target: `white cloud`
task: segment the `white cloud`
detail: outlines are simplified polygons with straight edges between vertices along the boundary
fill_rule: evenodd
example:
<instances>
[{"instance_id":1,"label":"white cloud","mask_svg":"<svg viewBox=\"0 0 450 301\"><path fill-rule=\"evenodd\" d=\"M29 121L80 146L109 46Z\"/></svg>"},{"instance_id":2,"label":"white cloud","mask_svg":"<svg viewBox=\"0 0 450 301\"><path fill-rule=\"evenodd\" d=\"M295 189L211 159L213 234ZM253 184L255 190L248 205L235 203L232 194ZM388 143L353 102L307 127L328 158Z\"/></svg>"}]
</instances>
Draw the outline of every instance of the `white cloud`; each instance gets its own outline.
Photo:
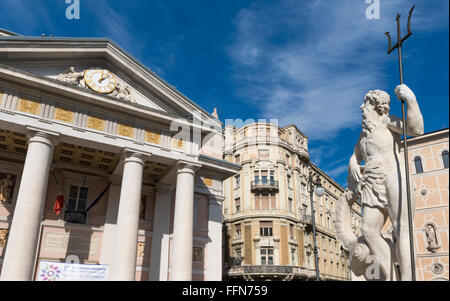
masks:
<instances>
[{"instance_id":1,"label":"white cloud","mask_svg":"<svg viewBox=\"0 0 450 301\"><path fill-rule=\"evenodd\" d=\"M236 65L236 79L241 83L240 96L259 106L262 114L267 118L279 118L281 124L296 123L311 139L328 140L342 129L354 128L360 124L361 113L359 108L365 93L373 89L380 88L391 89L390 85L385 82L385 72L384 67L388 61L396 58L386 56L387 42L384 32L395 28L394 19L397 11L405 12L403 19L406 28L406 17L411 5L408 0L400 4L393 1L381 0L381 20L367 20L365 13L367 6L364 0L318 1L305 1L283 0L278 2L259 1L247 8L240 11L234 21L236 28L235 43L229 48L229 52ZM414 31L429 30L447 23L448 11L439 11L448 6L448 1L439 1L440 4L430 8L428 2L420 1L413 23ZM434 18L425 17L424 9L429 13L432 9Z\"/></svg>"}]
</instances>

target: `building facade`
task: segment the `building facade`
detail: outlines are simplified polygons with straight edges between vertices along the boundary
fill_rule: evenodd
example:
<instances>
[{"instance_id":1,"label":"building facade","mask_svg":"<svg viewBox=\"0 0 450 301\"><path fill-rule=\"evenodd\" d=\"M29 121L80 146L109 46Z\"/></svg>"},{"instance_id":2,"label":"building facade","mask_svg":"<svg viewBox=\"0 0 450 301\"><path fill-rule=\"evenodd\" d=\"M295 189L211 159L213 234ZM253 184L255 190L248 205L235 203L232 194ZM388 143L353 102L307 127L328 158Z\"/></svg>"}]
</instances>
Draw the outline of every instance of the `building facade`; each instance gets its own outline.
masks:
<instances>
[{"instance_id":1,"label":"building facade","mask_svg":"<svg viewBox=\"0 0 450 301\"><path fill-rule=\"evenodd\" d=\"M415 199L414 233L415 251L417 263L416 268L417 279L422 281L437 280L449 280L449 153L449 128L408 139L410 170Z\"/></svg>"},{"instance_id":2,"label":"building facade","mask_svg":"<svg viewBox=\"0 0 450 301\"><path fill-rule=\"evenodd\" d=\"M224 279L265 280L315 280L315 267L311 218L310 194L308 190L308 177L310 171L319 176L326 192L324 196L319 198L314 195L314 201L320 276L322 280L349 280L348 260L336 239L334 232L334 209L338 199L344 189L311 162L308 150L308 139L296 126L292 125L282 128L272 123L253 123L238 129L230 124L224 128L225 145L224 152L225 160L242 166L240 173L233 177L224 181L224 193L225 197L224 208ZM359 232L361 220L361 209L356 207L352 211L354 230Z\"/></svg>"},{"instance_id":3,"label":"building facade","mask_svg":"<svg viewBox=\"0 0 450 301\"><path fill-rule=\"evenodd\" d=\"M108 267L107 280L222 280L222 180L235 174L241 167L222 160L222 126L220 121L183 95L108 39L48 38L23 37L1 30L0 45L0 280L35 280L41 261L64 262L75 259L82 264L103 265ZM63 196L64 200L58 213L58 199ZM217 142L219 147L210 147Z\"/></svg>"}]
</instances>

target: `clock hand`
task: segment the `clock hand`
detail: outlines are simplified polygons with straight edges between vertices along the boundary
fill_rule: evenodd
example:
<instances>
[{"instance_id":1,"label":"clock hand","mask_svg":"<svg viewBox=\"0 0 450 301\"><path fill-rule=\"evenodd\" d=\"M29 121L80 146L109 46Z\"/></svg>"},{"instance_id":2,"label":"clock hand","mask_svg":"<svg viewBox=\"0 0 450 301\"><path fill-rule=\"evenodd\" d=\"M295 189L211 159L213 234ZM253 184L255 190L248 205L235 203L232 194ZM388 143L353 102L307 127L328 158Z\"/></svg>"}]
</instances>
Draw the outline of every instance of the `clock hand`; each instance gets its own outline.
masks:
<instances>
[{"instance_id":1,"label":"clock hand","mask_svg":"<svg viewBox=\"0 0 450 301\"><path fill-rule=\"evenodd\" d=\"M102 70L102 73L100 79L98 81L99 83L103 80L104 76L104 70Z\"/></svg>"}]
</instances>

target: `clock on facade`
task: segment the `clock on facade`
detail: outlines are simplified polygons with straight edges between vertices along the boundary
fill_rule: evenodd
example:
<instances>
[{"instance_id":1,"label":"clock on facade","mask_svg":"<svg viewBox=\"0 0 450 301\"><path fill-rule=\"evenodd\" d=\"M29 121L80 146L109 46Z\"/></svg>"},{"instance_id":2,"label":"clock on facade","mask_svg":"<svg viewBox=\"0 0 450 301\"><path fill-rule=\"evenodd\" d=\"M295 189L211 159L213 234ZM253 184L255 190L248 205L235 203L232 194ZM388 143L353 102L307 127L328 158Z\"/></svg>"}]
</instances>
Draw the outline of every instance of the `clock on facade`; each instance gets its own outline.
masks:
<instances>
[{"instance_id":1,"label":"clock on facade","mask_svg":"<svg viewBox=\"0 0 450 301\"><path fill-rule=\"evenodd\" d=\"M116 79L112 73L108 70L103 69L99 68L92 68L85 71L84 79L87 86L96 92L104 94L108 94L112 92L116 89Z\"/></svg>"}]
</instances>

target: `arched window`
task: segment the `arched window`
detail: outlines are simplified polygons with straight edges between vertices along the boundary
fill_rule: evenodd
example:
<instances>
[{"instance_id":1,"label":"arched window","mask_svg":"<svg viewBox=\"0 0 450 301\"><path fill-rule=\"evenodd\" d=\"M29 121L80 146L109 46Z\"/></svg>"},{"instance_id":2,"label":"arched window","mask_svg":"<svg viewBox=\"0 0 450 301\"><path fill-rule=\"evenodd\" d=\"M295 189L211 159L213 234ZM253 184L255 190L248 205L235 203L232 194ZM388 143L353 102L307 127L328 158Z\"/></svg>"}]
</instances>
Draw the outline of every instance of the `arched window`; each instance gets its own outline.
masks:
<instances>
[{"instance_id":1,"label":"arched window","mask_svg":"<svg viewBox=\"0 0 450 301\"><path fill-rule=\"evenodd\" d=\"M442 157L444 165L444 168L449 168L449 152L446 150L442 152Z\"/></svg>"},{"instance_id":2,"label":"arched window","mask_svg":"<svg viewBox=\"0 0 450 301\"><path fill-rule=\"evenodd\" d=\"M417 174L423 173L423 167L421 158L417 156L414 160L416 171Z\"/></svg>"}]
</instances>

